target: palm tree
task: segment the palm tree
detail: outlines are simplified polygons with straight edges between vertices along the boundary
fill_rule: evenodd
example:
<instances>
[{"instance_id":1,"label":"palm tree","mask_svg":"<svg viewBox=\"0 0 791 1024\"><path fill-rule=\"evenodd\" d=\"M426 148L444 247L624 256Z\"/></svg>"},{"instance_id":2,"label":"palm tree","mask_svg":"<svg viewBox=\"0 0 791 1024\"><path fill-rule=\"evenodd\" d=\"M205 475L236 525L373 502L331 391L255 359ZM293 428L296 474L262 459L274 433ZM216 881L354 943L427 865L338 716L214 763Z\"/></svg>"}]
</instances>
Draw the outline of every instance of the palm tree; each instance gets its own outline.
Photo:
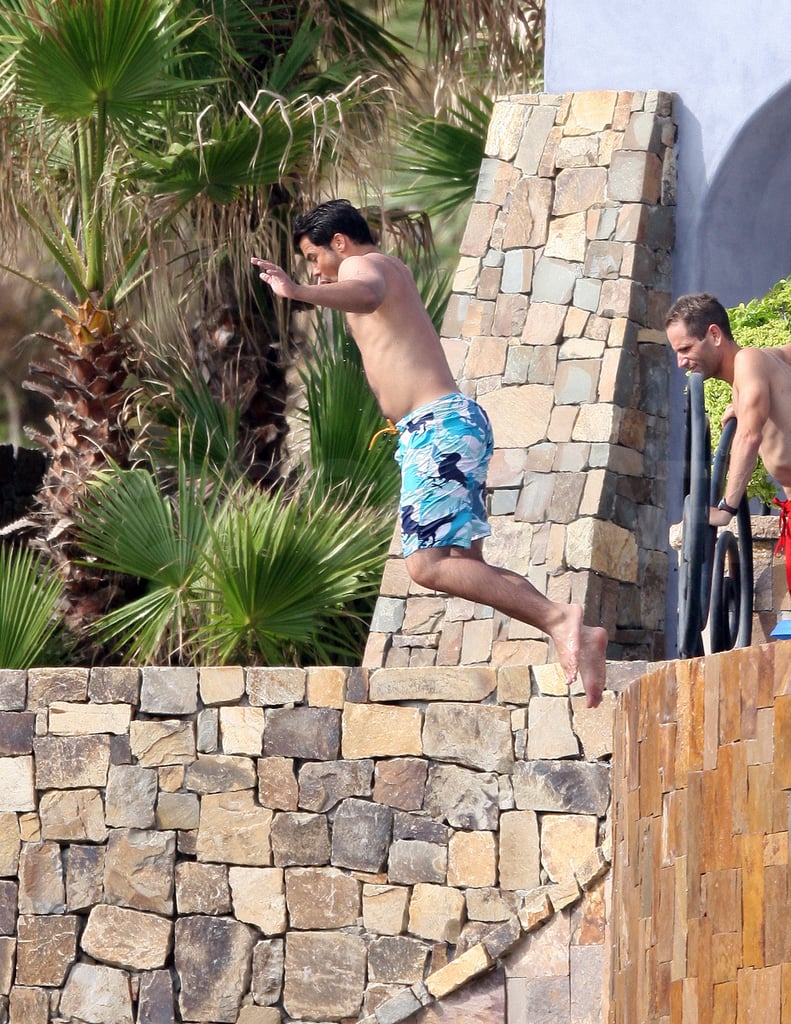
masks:
<instances>
[{"instance_id":1,"label":"palm tree","mask_svg":"<svg viewBox=\"0 0 791 1024\"><path fill-rule=\"evenodd\" d=\"M282 310L273 307L249 271L249 254L263 251L281 260L288 258L288 211L338 181L366 183L378 169L374 156L386 149L388 118L419 93L403 46L377 23L378 4L367 13L345 0L286 4L271 0L3 0L0 11L0 208L11 229L0 244L15 242L21 223L34 233L61 268L68 296L52 289L67 330L53 340L54 358L34 369L33 386L54 401L49 434L38 437L51 459L42 505L49 519L49 546L65 577L78 583L74 620L83 621L105 606L114 588L100 589L85 567L76 567L70 523L74 502L89 475L111 461L128 464L131 393L140 356L120 307L138 317L134 334L159 374L176 363L202 377L215 400L239 402L237 428L250 439L247 472L255 479L275 478L284 429L285 369L293 338ZM533 25L541 0L480 1L451 10L427 0L422 13L426 37L438 55L441 85L447 95L452 69L477 66L492 54L521 53L519 30ZM392 211L387 212L389 226L400 223Z\"/></svg>"}]
</instances>

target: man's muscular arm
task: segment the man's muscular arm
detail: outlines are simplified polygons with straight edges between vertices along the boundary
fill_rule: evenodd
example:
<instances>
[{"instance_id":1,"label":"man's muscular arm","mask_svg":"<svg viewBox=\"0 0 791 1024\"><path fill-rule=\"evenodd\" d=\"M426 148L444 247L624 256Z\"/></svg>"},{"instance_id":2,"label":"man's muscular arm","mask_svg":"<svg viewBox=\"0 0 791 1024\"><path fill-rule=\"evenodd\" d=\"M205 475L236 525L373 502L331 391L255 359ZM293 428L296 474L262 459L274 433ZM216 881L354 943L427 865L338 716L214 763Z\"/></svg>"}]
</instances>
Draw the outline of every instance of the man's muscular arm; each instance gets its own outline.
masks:
<instances>
[{"instance_id":1,"label":"man's muscular arm","mask_svg":"<svg viewBox=\"0 0 791 1024\"><path fill-rule=\"evenodd\" d=\"M261 269L260 278L278 296L354 314L366 314L375 312L385 298L386 282L378 268L363 256L354 256L346 259L339 268L338 281L318 284L300 284L294 281L278 265L255 257L250 261Z\"/></svg>"},{"instance_id":2,"label":"man's muscular arm","mask_svg":"<svg viewBox=\"0 0 791 1024\"><path fill-rule=\"evenodd\" d=\"M724 496L726 502L733 507L737 507L745 491L756 464L764 428L770 412L770 390L766 365L759 351L752 349L743 349L735 360L733 388L737 425L731 448L729 469ZM712 509L710 515L710 525L727 525L731 518L729 512Z\"/></svg>"}]
</instances>

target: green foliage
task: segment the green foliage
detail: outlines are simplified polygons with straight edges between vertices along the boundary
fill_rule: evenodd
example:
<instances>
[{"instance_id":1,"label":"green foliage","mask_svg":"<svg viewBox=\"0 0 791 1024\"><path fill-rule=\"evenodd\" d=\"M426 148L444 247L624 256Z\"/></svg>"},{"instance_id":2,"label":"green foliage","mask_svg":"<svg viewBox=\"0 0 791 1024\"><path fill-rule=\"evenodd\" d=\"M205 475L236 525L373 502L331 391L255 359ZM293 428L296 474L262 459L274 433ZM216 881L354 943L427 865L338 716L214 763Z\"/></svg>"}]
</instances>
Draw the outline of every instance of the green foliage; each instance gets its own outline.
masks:
<instances>
[{"instance_id":1,"label":"green foliage","mask_svg":"<svg viewBox=\"0 0 791 1024\"><path fill-rule=\"evenodd\" d=\"M761 347L784 345L791 341L791 277L780 280L765 296L727 310L734 337L739 345ZM721 420L726 408L731 401L731 386L725 381L710 379L704 383L705 408L710 421L712 450L716 450L722 431ZM747 495L769 505L777 492L777 486L768 475L760 457L747 488Z\"/></svg>"},{"instance_id":2,"label":"green foliage","mask_svg":"<svg viewBox=\"0 0 791 1024\"><path fill-rule=\"evenodd\" d=\"M58 611L62 588L56 577L43 572L39 556L29 549L18 549L2 545L0 549L0 669L25 669L35 665L58 664L63 654L59 643L60 619Z\"/></svg>"},{"instance_id":3,"label":"green foliage","mask_svg":"<svg viewBox=\"0 0 791 1024\"><path fill-rule=\"evenodd\" d=\"M391 533L391 522L372 510L360 510L347 499L320 495L306 486L295 495L266 494L242 483L221 503L210 496L208 479L188 480L182 465L178 493L170 496L147 470L109 470L97 475L81 508L80 539L87 553L106 569L138 577L145 583L143 595L100 619L91 629L94 637L128 662L227 664L331 663L341 657L357 661L364 628L348 607L376 592Z\"/></svg>"}]
</instances>

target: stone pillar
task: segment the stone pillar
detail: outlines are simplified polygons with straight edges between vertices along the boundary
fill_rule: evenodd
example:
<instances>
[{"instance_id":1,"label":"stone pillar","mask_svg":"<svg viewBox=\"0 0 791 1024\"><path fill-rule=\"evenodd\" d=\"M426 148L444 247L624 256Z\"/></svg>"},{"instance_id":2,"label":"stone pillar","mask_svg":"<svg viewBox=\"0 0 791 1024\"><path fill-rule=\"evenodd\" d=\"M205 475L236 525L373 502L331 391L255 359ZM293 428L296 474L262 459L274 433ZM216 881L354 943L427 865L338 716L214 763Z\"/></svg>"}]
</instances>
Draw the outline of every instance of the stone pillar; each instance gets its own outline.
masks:
<instances>
[{"instance_id":1,"label":"stone pillar","mask_svg":"<svg viewBox=\"0 0 791 1024\"><path fill-rule=\"evenodd\" d=\"M497 102L442 333L443 344L462 390L479 400L493 420L496 447L488 482L492 536L485 544L486 558L522 573L553 599L582 603L587 622L604 624L610 636L609 659L657 659L664 654L664 598L667 569L665 511L668 422L668 359L662 322L670 299L670 262L674 236L673 98L664 92L598 92L510 97ZM426 592L408 581L396 537L385 571L365 658L366 666L545 664L553 658L543 634L488 608Z\"/></svg>"}]
</instances>

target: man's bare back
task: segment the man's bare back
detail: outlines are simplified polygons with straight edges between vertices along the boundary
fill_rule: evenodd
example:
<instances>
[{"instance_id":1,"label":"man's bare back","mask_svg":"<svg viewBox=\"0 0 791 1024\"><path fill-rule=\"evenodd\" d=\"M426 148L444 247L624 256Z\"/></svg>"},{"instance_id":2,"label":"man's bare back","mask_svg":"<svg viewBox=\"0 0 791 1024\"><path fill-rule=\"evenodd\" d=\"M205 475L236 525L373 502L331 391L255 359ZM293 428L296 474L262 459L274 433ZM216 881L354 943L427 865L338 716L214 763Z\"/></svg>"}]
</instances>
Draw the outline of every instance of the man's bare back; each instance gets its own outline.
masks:
<instances>
[{"instance_id":1,"label":"man's bare back","mask_svg":"<svg viewBox=\"0 0 791 1024\"><path fill-rule=\"evenodd\" d=\"M754 349L752 373L759 372L769 391L768 414L763 427L759 453L768 472L784 488L787 496L791 498L791 343L783 346ZM734 386L734 410L738 419L739 411L741 381L740 362L743 358L743 353L736 355Z\"/></svg>"}]
</instances>

